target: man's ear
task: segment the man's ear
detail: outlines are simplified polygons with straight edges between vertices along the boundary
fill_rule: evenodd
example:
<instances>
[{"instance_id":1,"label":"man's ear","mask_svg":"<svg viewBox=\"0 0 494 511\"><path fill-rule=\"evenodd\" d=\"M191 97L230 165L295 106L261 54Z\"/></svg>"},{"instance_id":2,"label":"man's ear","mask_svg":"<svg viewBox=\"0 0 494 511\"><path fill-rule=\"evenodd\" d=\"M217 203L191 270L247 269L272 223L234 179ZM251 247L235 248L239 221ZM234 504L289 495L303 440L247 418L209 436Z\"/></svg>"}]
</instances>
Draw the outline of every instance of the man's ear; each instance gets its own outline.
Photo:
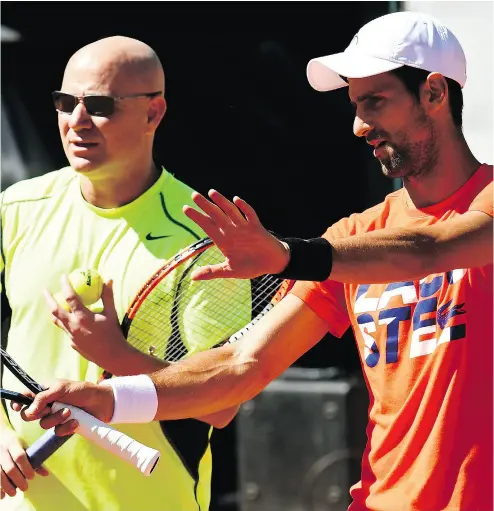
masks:
<instances>
[{"instance_id":1,"label":"man's ear","mask_svg":"<svg viewBox=\"0 0 494 511\"><path fill-rule=\"evenodd\" d=\"M148 126L150 131L154 132L157 128L165 114L167 108L167 104L165 98L161 96L157 96L159 97L152 98L149 104L148 113Z\"/></svg>"},{"instance_id":2,"label":"man's ear","mask_svg":"<svg viewBox=\"0 0 494 511\"><path fill-rule=\"evenodd\" d=\"M423 108L430 113L437 111L448 104L449 91L448 90L448 85L444 76L438 72L434 72L429 74L421 89L420 97Z\"/></svg>"}]
</instances>

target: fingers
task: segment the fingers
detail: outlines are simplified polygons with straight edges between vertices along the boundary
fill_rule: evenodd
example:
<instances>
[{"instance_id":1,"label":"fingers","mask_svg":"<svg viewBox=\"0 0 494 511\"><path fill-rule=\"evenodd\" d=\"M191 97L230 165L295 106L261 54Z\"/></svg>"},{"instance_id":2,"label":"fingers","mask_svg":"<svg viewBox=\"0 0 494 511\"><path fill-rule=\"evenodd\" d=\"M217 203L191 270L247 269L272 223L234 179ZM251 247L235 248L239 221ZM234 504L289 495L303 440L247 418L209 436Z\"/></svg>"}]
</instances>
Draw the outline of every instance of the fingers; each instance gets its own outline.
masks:
<instances>
[{"instance_id":1,"label":"fingers","mask_svg":"<svg viewBox=\"0 0 494 511\"><path fill-rule=\"evenodd\" d=\"M19 412L34 399L35 395L34 393L28 390L24 390L24 391L18 393L22 395L21 396L15 397L16 400L17 399L23 396L24 396L28 399L24 402L15 400L14 401L14 396L7 398L12 400L10 400L10 405L11 409L17 412Z\"/></svg>"},{"instance_id":2,"label":"fingers","mask_svg":"<svg viewBox=\"0 0 494 511\"><path fill-rule=\"evenodd\" d=\"M25 405L22 404L17 402L11 401L10 404L11 409L17 412L20 412Z\"/></svg>"},{"instance_id":3,"label":"fingers","mask_svg":"<svg viewBox=\"0 0 494 511\"><path fill-rule=\"evenodd\" d=\"M3 467L4 466L0 467L0 476L1 494L2 492L1 498L3 499L5 495L6 494L11 497L15 497L17 489L16 487L8 477L5 472Z\"/></svg>"},{"instance_id":4,"label":"fingers","mask_svg":"<svg viewBox=\"0 0 494 511\"><path fill-rule=\"evenodd\" d=\"M94 317L94 312L86 307L72 287L67 276L62 274L61 281L61 285L62 291L53 296L46 288L43 292L44 297L51 314L53 323L64 331L70 339L73 339L75 334L80 328L81 320ZM117 316L113 299L112 282L110 281L104 285L105 299L108 309L108 315ZM78 348L73 346L76 350Z\"/></svg>"},{"instance_id":5,"label":"fingers","mask_svg":"<svg viewBox=\"0 0 494 511\"><path fill-rule=\"evenodd\" d=\"M48 389L37 394L31 404L25 409L21 413L24 420L29 421L38 420L47 415L47 408L50 414L49 404L59 400L64 396L65 392L62 384L56 384Z\"/></svg>"},{"instance_id":6,"label":"fingers","mask_svg":"<svg viewBox=\"0 0 494 511\"><path fill-rule=\"evenodd\" d=\"M57 318L62 316L66 316L70 310L64 310L51 293L46 289L43 290L43 295L47 304L48 308L51 313L53 317Z\"/></svg>"},{"instance_id":7,"label":"fingers","mask_svg":"<svg viewBox=\"0 0 494 511\"><path fill-rule=\"evenodd\" d=\"M26 479L31 480L35 477L35 472L30 463L24 448L18 443L10 446L10 451L11 459L18 469L15 476L13 476L9 473L9 477L11 480L20 490L25 491L27 488L27 484ZM20 480L21 485L17 484ZM21 476L18 478L16 477Z\"/></svg>"},{"instance_id":8,"label":"fingers","mask_svg":"<svg viewBox=\"0 0 494 511\"><path fill-rule=\"evenodd\" d=\"M78 421L74 419L71 419L64 423L55 426L55 433L59 436L64 436L69 435L75 433L79 425Z\"/></svg>"},{"instance_id":9,"label":"fingers","mask_svg":"<svg viewBox=\"0 0 494 511\"><path fill-rule=\"evenodd\" d=\"M21 417L24 421L29 422L40 419L52 413L51 408L52 407L47 406L37 412L35 418L31 415L27 415L26 413L29 407L27 407L23 408L20 412Z\"/></svg>"},{"instance_id":10,"label":"fingers","mask_svg":"<svg viewBox=\"0 0 494 511\"><path fill-rule=\"evenodd\" d=\"M253 208L245 201L236 195L233 199L233 202L237 207L243 214L249 223L261 225L261 223L257 214Z\"/></svg>"},{"instance_id":11,"label":"fingers","mask_svg":"<svg viewBox=\"0 0 494 511\"><path fill-rule=\"evenodd\" d=\"M214 235L219 232L215 225L212 221L208 216L189 206L185 206L181 209L183 209L184 214L200 227L208 236L214 239Z\"/></svg>"},{"instance_id":12,"label":"fingers","mask_svg":"<svg viewBox=\"0 0 494 511\"><path fill-rule=\"evenodd\" d=\"M115 306L113 288L113 280L110 280L104 283L101 299L102 299L103 305L104 315L109 318L116 319L118 323L118 317Z\"/></svg>"},{"instance_id":13,"label":"fingers","mask_svg":"<svg viewBox=\"0 0 494 511\"><path fill-rule=\"evenodd\" d=\"M49 291L45 289L43 292L44 297L51 315L52 320L55 325L65 331L66 334L70 337L71 335L67 326L69 319L69 315L71 311L70 306L65 301L66 307L65 309L63 304L58 303L56 299L53 297ZM60 301L64 299L61 293L58 293Z\"/></svg>"},{"instance_id":14,"label":"fingers","mask_svg":"<svg viewBox=\"0 0 494 511\"><path fill-rule=\"evenodd\" d=\"M207 280L211 280L221 278L233 278L238 277L232 271L226 262L213 265L208 265L195 269L191 274L191 280L196 281Z\"/></svg>"},{"instance_id":15,"label":"fingers","mask_svg":"<svg viewBox=\"0 0 494 511\"><path fill-rule=\"evenodd\" d=\"M80 312L87 313L88 309L84 305L79 297L72 287L68 279L67 275L62 275L61 280L61 286L62 292L57 292L54 297L47 289L43 290L43 294L48 307L52 315L52 318L55 324L61 328L67 331L67 323L69 320L71 312Z\"/></svg>"},{"instance_id":16,"label":"fingers","mask_svg":"<svg viewBox=\"0 0 494 511\"><path fill-rule=\"evenodd\" d=\"M0 466L0 500L7 496L14 497L18 489L25 492L28 488L28 484L27 480L32 480L36 474L44 477L49 476L49 472L43 465L34 471L25 452L21 447L18 452L15 445L10 447L10 451L3 454Z\"/></svg>"},{"instance_id":17,"label":"fingers","mask_svg":"<svg viewBox=\"0 0 494 511\"><path fill-rule=\"evenodd\" d=\"M69 419L71 414L69 408L63 408L54 413L50 413L44 416L39 422L40 426L44 429L49 429L53 427L63 423Z\"/></svg>"},{"instance_id":18,"label":"fingers","mask_svg":"<svg viewBox=\"0 0 494 511\"><path fill-rule=\"evenodd\" d=\"M226 220L226 216L224 212L214 203L210 201L202 195L196 192L192 193L192 198L195 204L205 213L210 217L211 221L215 224L223 224Z\"/></svg>"},{"instance_id":19,"label":"fingers","mask_svg":"<svg viewBox=\"0 0 494 511\"><path fill-rule=\"evenodd\" d=\"M196 205L201 208L204 213L209 217L211 222L219 227L224 227L232 223L235 225L241 225L246 222L245 218L235 205L216 190L212 189L208 194L212 201L209 200L202 195L196 192L192 193L192 198Z\"/></svg>"},{"instance_id":20,"label":"fingers","mask_svg":"<svg viewBox=\"0 0 494 511\"><path fill-rule=\"evenodd\" d=\"M10 496L15 496L17 487L22 491L26 491L28 487L27 479L34 479L35 473L30 464L24 449L19 442L12 442L7 449L2 451L1 462L0 482L3 491Z\"/></svg>"},{"instance_id":21,"label":"fingers","mask_svg":"<svg viewBox=\"0 0 494 511\"><path fill-rule=\"evenodd\" d=\"M35 470L36 474L40 475L44 477L46 477L50 475L49 471L43 466L41 466Z\"/></svg>"},{"instance_id":22,"label":"fingers","mask_svg":"<svg viewBox=\"0 0 494 511\"><path fill-rule=\"evenodd\" d=\"M63 274L61 278L61 284L62 292L72 312L81 311L87 311L87 309L82 302L80 298L74 290L71 285L67 276L68 275Z\"/></svg>"},{"instance_id":23,"label":"fingers","mask_svg":"<svg viewBox=\"0 0 494 511\"><path fill-rule=\"evenodd\" d=\"M237 196L233 197L233 203L216 190L212 189L207 193L213 202L197 192L192 193L192 198L196 205L201 208L204 214L188 206L184 206L183 210L185 214L204 229L215 225L224 226L224 222L228 219L236 225L241 225L246 222L261 225L259 218L253 207L249 205L246 201Z\"/></svg>"},{"instance_id":24,"label":"fingers","mask_svg":"<svg viewBox=\"0 0 494 511\"><path fill-rule=\"evenodd\" d=\"M241 225L245 223L246 219L236 206L236 205L227 199L220 193L213 189L209 191L208 195L214 202L227 216L235 225Z\"/></svg>"}]
</instances>

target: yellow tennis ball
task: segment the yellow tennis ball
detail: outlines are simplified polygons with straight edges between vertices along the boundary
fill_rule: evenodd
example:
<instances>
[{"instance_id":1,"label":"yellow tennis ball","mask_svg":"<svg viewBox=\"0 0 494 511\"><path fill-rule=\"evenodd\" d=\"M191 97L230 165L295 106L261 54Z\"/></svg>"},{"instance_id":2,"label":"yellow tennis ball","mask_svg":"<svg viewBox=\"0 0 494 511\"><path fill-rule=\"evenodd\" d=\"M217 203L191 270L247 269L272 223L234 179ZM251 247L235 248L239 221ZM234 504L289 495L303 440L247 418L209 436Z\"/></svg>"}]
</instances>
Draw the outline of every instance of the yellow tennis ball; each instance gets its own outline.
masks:
<instances>
[{"instance_id":1,"label":"yellow tennis ball","mask_svg":"<svg viewBox=\"0 0 494 511\"><path fill-rule=\"evenodd\" d=\"M93 269L79 269L72 272L68 277L70 283L74 290L80 298L85 307L91 305L98 301L101 297L103 286L103 280L97 270Z\"/></svg>"}]
</instances>

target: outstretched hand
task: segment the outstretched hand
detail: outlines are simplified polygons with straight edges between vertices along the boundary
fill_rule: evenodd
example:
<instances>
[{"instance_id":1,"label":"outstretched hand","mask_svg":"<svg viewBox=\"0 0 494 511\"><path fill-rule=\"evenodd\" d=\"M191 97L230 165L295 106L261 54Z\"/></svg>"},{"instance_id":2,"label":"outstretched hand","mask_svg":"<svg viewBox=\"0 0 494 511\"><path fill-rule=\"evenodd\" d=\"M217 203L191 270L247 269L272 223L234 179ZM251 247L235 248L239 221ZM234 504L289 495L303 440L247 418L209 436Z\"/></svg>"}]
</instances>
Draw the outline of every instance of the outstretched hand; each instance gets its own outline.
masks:
<instances>
[{"instance_id":1,"label":"outstretched hand","mask_svg":"<svg viewBox=\"0 0 494 511\"><path fill-rule=\"evenodd\" d=\"M184 206L183 210L187 217L196 223L213 241L225 257L225 261L219 264L204 266L194 271L191 275L192 280L208 280L220 278L252 278L266 274L277 274L284 270L289 261L289 250L262 225L254 209L247 203L238 197L234 197L232 202L215 190L210 190L208 194L212 202L202 195L196 192L192 193L192 200L202 211L197 210L189 206Z\"/></svg>"}]
</instances>

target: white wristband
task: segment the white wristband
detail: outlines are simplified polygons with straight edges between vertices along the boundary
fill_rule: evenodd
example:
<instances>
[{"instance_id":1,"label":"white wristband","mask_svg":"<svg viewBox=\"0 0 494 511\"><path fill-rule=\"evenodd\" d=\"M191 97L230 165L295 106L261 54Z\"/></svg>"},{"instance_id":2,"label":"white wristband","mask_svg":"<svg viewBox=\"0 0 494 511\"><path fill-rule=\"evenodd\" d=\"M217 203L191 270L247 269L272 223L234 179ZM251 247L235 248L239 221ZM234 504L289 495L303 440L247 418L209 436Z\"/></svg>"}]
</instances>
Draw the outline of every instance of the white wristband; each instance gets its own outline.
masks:
<instances>
[{"instance_id":1,"label":"white wristband","mask_svg":"<svg viewBox=\"0 0 494 511\"><path fill-rule=\"evenodd\" d=\"M112 387L115 402L113 415L109 423L143 423L153 421L156 415L158 404L158 398L156 389L153 382L149 376L143 374L141 375L115 377L108 380L103 380L100 384L106 384Z\"/></svg>"}]
</instances>

